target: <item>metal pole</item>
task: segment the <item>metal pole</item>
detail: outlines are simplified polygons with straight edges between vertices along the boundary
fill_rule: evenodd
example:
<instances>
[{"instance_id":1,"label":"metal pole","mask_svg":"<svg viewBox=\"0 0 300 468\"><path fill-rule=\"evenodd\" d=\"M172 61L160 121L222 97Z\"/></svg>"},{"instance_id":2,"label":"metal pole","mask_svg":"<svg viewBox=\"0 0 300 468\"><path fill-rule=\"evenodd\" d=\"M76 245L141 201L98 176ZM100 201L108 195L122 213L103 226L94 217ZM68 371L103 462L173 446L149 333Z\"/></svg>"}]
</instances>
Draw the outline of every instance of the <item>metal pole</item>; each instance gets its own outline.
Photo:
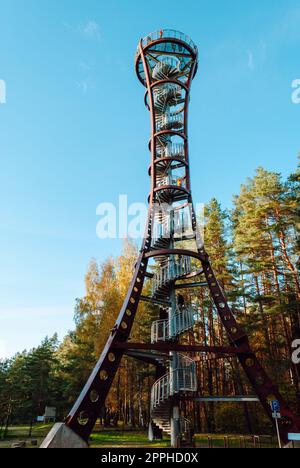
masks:
<instances>
[{"instance_id":1,"label":"metal pole","mask_svg":"<svg viewBox=\"0 0 300 468\"><path fill-rule=\"evenodd\" d=\"M148 429L148 439L151 443L152 442L154 441L154 434L152 421L150 421Z\"/></svg>"},{"instance_id":2,"label":"metal pole","mask_svg":"<svg viewBox=\"0 0 300 468\"><path fill-rule=\"evenodd\" d=\"M180 448L180 410L178 406L174 406L172 411L171 424L171 446L174 448Z\"/></svg>"},{"instance_id":3,"label":"metal pole","mask_svg":"<svg viewBox=\"0 0 300 468\"><path fill-rule=\"evenodd\" d=\"M282 444L280 434L278 421L277 417L275 420L276 424L276 428L278 440L278 444L280 449L282 449Z\"/></svg>"}]
</instances>

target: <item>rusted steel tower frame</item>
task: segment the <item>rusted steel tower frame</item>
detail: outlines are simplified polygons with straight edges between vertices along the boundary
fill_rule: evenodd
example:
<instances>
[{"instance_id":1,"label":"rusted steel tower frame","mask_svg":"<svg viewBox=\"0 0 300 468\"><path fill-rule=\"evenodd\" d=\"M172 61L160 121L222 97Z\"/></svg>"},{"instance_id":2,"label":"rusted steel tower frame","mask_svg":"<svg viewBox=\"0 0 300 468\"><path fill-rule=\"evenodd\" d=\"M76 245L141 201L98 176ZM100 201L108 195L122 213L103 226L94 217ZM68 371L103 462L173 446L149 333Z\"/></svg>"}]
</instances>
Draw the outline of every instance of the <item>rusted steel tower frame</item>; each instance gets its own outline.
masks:
<instances>
[{"instance_id":1,"label":"rusted steel tower frame","mask_svg":"<svg viewBox=\"0 0 300 468\"><path fill-rule=\"evenodd\" d=\"M155 186L156 162L155 140L157 137L156 128L153 89L159 82L152 83L145 53L150 46L161 43L171 41L189 49L195 60L187 86L176 80L164 80L181 86L186 90L184 117L184 134L175 131L167 132L180 135L184 140L186 160L187 190L190 204L193 232L197 233L197 224L196 215L192 202L189 163L188 132L188 111L191 82L197 71L197 53L184 42L178 39L161 38L144 45L142 40L139 45L139 52L136 63L140 56L143 63L145 73L151 120L151 139L150 143L151 157L151 190L149 200L149 206L148 219L143 243L130 287L117 321L100 358L76 403L65 421L65 425L86 442L88 440L102 409L125 352L130 349L167 350L181 350L187 353L204 352L215 352L226 357L228 353L236 355L247 376L262 404L268 416L272 419L269 400L274 398L280 401L282 415L284 419L280 427L281 436L284 443L288 443L288 432L300 432L300 420L291 410L275 386L262 367L252 350L246 333L237 322L229 306L224 293L217 280L204 247L198 234L198 252L189 251L181 249L165 250L152 250L151 246L154 220L153 211L157 190ZM216 348L201 346L178 346L166 343L153 345L149 344L128 343L145 280L149 276L147 269L149 260L164 255L180 255L189 256L200 261L207 284L222 323L226 331L231 346L227 348Z\"/></svg>"},{"instance_id":2,"label":"rusted steel tower frame","mask_svg":"<svg viewBox=\"0 0 300 468\"><path fill-rule=\"evenodd\" d=\"M272 412L269 404L270 400L275 399L280 402L283 419L280 429L283 441L288 442L288 433L300 431L300 418L295 415L291 410L277 388L264 370L251 348L247 334L237 322L229 306L224 293L218 282L210 263L209 257L203 246L198 246L198 256L191 252L183 251L170 252L164 251L152 252L146 254L146 258L174 253L189 255L200 260L202 264L204 274L212 297L222 323L227 333L230 343L239 350L236 355L248 378L263 406L267 414L272 421ZM197 223L195 210L192 202L190 176L189 163L188 126L188 113L191 83L197 71L198 62L195 54L193 69L186 87L185 119L184 124L184 131L185 151L187 166L187 188L189 191L189 199L192 215L193 230L197 233ZM140 52L143 62L146 75L146 79L150 104L152 128L151 149L152 147L152 172L153 170L153 160L155 159L153 126L155 129L155 114L152 89L163 82L151 82L148 66L145 57L145 51L141 41L140 46ZM177 84L182 86L182 83L172 80L166 80L166 82ZM156 42L165 42L169 39L161 39ZM152 47L155 42L151 42L146 48ZM172 38L172 42L180 42ZM194 51L191 48L190 52L194 55Z\"/></svg>"}]
</instances>

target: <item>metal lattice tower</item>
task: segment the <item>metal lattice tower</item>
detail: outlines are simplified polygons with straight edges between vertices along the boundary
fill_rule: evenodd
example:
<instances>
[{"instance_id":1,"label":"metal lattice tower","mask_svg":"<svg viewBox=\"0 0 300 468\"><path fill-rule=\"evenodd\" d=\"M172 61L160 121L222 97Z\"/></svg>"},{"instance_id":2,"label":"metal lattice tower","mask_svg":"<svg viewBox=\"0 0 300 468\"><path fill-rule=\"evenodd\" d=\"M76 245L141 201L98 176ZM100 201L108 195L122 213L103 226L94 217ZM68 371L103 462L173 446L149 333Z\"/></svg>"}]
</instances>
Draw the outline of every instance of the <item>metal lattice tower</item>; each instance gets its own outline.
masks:
<instances>
[{"instance_id":1,"label":"metal lattice tower","mask_svg":"<svg viewBox=\"0 0 300 468\"><path fill-rule=\"evenodd\" d=\"M135 60L136 72L139 79L146 88L145 103L151 116L151 137L149 145L151 160L149 171L151 182L148 217L144 240L136 265L134 275L118 319L104 350L92 374L64 424L56 426L43 445L47 448L55 446L85 446L102 409L124 354L155 365L157 369L157 378L151 394L152 428L159 428L171 435L173 447L188 440L192 430L190 423L180 416L180 400L193 398L198 387L195 361L191 358L197 353L213 353L223 356L234 355L238 359L267 414L272 419L269 401L275 398L280 402L283 419L280 428L282 440L287 444L289 432L300 432L300 420L292 412L262 367L251 349L247 335L237 322L230 308L224 293L215 275L201 237L192 200L189 158L188 125L188 113L191 85L198 69L198 48L187 35L172 30L162 30L149 35L140 41ZM180 345L180 337L194 328L195 314L192 304L186 303L180 293L181 288L207 288L229 340L230 346L226 347L191 345ZM129 343L130 335L140 301L151 302L157 306L158 320L152 324L151 343ZM142 294L145 281L152 281L152 295L147 297Z\"/></svg>"}]
</instances>

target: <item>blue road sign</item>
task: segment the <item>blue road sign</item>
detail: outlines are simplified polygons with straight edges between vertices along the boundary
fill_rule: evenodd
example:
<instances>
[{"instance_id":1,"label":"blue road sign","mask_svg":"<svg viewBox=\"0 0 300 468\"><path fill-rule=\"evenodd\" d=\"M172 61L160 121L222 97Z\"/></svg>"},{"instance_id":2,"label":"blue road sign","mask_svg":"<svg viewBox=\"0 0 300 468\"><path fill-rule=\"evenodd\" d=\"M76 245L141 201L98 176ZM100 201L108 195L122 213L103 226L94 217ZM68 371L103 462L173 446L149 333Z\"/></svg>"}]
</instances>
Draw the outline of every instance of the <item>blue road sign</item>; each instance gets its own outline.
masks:
<instances>
[{"instance_id":1,"label":"blue road sign","mask_svg":"<svg viewBox=\"0 0 300 468\"><path fill-rule=\"evenodd\" d=\"M288 436L289 441L300 441L300 433L296 434L298 433L289 433Z\"/></svg>"},{"instance_id":2,"label":"blue road sign","mask_svg":"<svg viewBox=\"0 0 300 468\"><path fill-rule=\"evenodd\" d=\"M280 405L279 401L275 400L271 402L272 411L275 413L279 413L280 411Z\"/></svg>"}]
</instances>

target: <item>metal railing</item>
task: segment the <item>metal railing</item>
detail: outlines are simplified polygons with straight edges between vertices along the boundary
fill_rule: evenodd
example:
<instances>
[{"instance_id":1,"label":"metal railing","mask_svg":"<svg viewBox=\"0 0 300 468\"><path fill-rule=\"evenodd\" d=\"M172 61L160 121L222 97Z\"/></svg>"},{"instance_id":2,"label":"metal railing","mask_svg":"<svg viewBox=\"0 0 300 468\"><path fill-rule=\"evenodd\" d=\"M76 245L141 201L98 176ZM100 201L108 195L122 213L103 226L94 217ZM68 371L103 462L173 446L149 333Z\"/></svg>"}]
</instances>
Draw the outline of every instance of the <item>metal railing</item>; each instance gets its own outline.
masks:
<instances>
[{"instance_id":1,"label":"metal railing","mask_svg":"<svg viewBox=\"0 0 300 468\"><path fill-rule=\"evenodd\" d=\"M191 265L191 257L182 256L178 260L169 258L166 265L162 266L158 272L154 275L153 280L153 291L154 295L159 288L176 279L176 278L180 278L186 275L191 273L192 266Z\"/></svg>"},{"instance_id":2,"label":"metal railing","mask_svg":"<svg viewBox=\"0 0 300 468\"><path fill-rule=\"evenodd\" d=\"M181 212L176 212L172 215L169 213L164 214L165 220L161 222L156 221L154 227L152 239L152 245L154 245L161 241L171 239L171 232L176 240L179 235L181 239L185 234L189 234L190 225L188 215L183 209Z\"/></svg>"},{"instance_id":3,"label":"metal railing","mask_svg":"<svg viewBox=\"0 0 300 468\"><path fill-rule=\"evenodd\" d=\"M191 423L188 419L184 418L180 418L179 422L180 432L181 434L185 434L191 443L192 436L191 433Z\"/></svg>"},{"instance_id":4,"label":"metal railing","mask_svg":"<svg viewBox=\"0 0 300 468\"><path fill-rule=\"evenodd\" d=\"M197 389L197 381L196 364L194 360L187 356L179 353L175 353L174 357L175 363L175 368L170 370L170 375L171 379L170 384L170 391L172 395L174 395L180 392L195 392Z\"/></svg>"},{"instance_id":5,"label":"metal railing","mask_svg":"<svg viewBox=\"0 0 300 468\"><path fill-rule=\"evenodd\" d=\"M165 342L170 340L170 332L169 321L167 318L166 320L162 320L156 321L152 323L151 332L151 343L154 344L160 342Z\"/></svg>"},{"instance_id":6,"label":"metal railing","mask_svg":"<svg viewBox=\"0 0 300 468\"><path fill-rule=\"evenodd\" d=\"M194 361L186 356L179 354L176 355L178 367L177 367L161 378L153 385L151 392L151 409L153 410L171 397L180 392L197 392L197 382L196 365Z\"/></svg>"},{"instance_id":7,"label":"metal railing","mask_svg":"<svg viewBox=\"0 0 300 468\"><path fill-rule=\"evenodd\" d=\"M167 374L161 378L157 381L155 383L152 388L151 393L151 407L152 411L154 409L169 398L171 394L170 391L170 376Z\"/></svg>"},{"instance_id":8,"label":"metal railing","mask_svg":"<svg viewBox=\"0 0 300 468\"><path fill-rule=\"evenodd\" d=\"M164 85L159 87L159 88L154 90L155 101L156 111L160 111L162 112L164 108L168 106L172 106L177 104L183 102L182 94L182 90L179 85L170 84Z\"/></svg>"},{"instance_id":9,"label":"metal railing","mask_svg":"<svg viewBox=\"0 0 300 468\"><path fill-rule=\"evenodd\" d=\"M183 367L185 368L179 368L172 372L171 387L171 391L174 394L181 392L194 392L197 390L196 375L196 365L194 361L191 361L191 368Z\"/></svg>"},{"instance_id":10,"label":"metal railing","mask_svg":"<svg viewBox=\"0 0 300 468\"><path fill-rule=\"evenodd\" d=\"M162 134L156 139L156 143L157 151L159 152L163 151L166 147L166 146L171 144L172 142L171 143L172 136L167 134Z\"/></svg>"},{"instance_id":11,"label":"metal railing","mask_svg":"<svg viewBox=\"0 0 300 468\"><path fill-rule=\"evenodd\" d=\"M167 221L163 223L156 223L154 228L153 237L153 242L151 243L155 244L159 241L165 239L170 239L171 233L170 217L169 216Z\"/></svg>"},{"instance_id":12,"label":"metal railing","mask_svg":"<svg viewBox=\"0 0 300 468\"><path fill-rule=\"evenodd\" d=\"M185 149L184 144L178 143L170 143L172 144L167 144L167 145L160 153L160 158L169 157L175 157L184 158L185 156Z\"/></svg>"},{"instance_id":13,"label":"metal railing","mask_svg":"<svg viewBox=\"0 0 300 468\"><path fill-rule=\"evenodd\" d=\"M192 227L190 222L189 221L189 217L187 211L183 209L179 210L181 211L176 211L174 217L174 224L173 229L174 227L174 235L178 235L182 236L186 233L187 234L191 227Z\"/></svg>"},{"instance_id":14,"label":"metal railing","mask_svg":"<svg viewBox=\"0 0 300 468\"><path fill-rule=\"evenodd\" d=\"M173 338L193 328L195 323L195 313L194 308L190 307L188 308L184 308L180 309L178 308L176 313L171 317L169 326L170 332L170 337Z\"/></svg>"},{"instance_id":15,"label":"metal railing","mask_svg":"<svg viewBox=\"0 0 300 468\"><path fill-rule=\"evenodd\" d=\"M187 44L196 54L198 51L198 49L194 42L192 41L190 37L183 33L182 32L171 29L161 29L163 30L156 31L149 34L142 40L142 43L143 47L144 47L150 44L151 42L156 41L160 39L165 39L167 38L172 39L176 39ZM139 54L139 49L138 47L137 54Z\"/></svg>"},{"instance_id":16,"label":"metal railing","mask_svg":"<svg viewBox=\"0 0 300 468\"><path fill-rule=\"evenodd\" d=\"M169 319L157 321L153 322L151 330L151 343L165 342L173 339L189 330L193 328L195 323L195 310L191 307L189 308L185 308L181 310L177 308L177 312Z\"/></svg>"},{"instance_id":17,"label":"metal railing","mask_svg":"<svg viewBox=\"0 0 300 468\"><path fill-rule=\"evenodd\" d=\"M159 131L166 130L178 130L183 128L184 124L184 118L182 114L183 113L179 114L173 114L175 115L169 114L165 114L157 118L157 123L159 127Z\"/></svg>"},{"instance_id":18,"label":"metal railing","mask_svg":"<svg viewBox=\"0 0 300 468\"><path fill-rule=\"evenodd\" d=\"M161 177L157 176L157 187L171 186L174 187L181 187L186 188L186 177L174 177L170 175L170 176Z\"/></svg>"},{"instance_id":19,"label":"metal railing","mask_svg":"<svg viewBox=\"0 0 300 468\"><path fill-rule=\"evenodd\" d=\"M167 57L162 57L159 63L157 63L152 72L152 76L155 80L158 79L165 77L167 78L170 74L175 75L180 73L181 69L181 64L180 59L169 56L165 56Z\"/></svg>"}]
</instances>

